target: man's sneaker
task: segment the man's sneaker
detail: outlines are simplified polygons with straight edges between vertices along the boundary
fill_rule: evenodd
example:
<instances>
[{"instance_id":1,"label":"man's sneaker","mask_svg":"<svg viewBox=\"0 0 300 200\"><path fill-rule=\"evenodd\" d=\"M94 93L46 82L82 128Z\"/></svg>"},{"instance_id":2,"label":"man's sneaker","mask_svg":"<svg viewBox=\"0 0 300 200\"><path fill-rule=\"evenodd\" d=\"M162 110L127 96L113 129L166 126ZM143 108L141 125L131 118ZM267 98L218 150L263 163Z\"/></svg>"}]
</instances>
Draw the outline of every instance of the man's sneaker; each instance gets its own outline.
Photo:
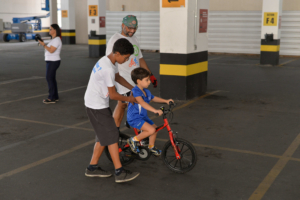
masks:
<instances>
[{"instance_id":1,"label":"man's sneaker","mask_svg":"<svg viewBox=\"0 0 300 200\"><path fill-rule=\"evenodd\" d=\"M133 153L138 154L140 152L138 147L137 146L136 142L137 144L137 142L133 140L133 137L132 137L128 139L127 140L128 145L129 144L131 149Z\"/></svg>"},{"instance_id":2,"label":"man's sneaker","mask_svg":"<svg viewBox=\"0 0 300 200\"><path fill-rule=\"evenodd\" d=\"M85 176L92 177L109 177L113 175L109 172L104 170L99 167L93 171L90 171L90 170L86 168L85 175Z\"/></svg>"},{"instance_id":3,"label":"man's sneaker","mask_svg":"<svg viewBox=\"0 0 300 200\"><path fill-rule=\"evenodd\" d=\"M156 156L160 156L161 154L161 150L160 150L155 147L154 147L150 149L149 149L152 154Z\"/></svg>"},{"instance_id":4,"label":"man's sneaker","mask_svg":"<svg viewBox=\"0 0 300 200\"><path fill-rule=\"evenodd\" d=\"M132 180L139 176L140 173L138 172L132 172L128 170L123 169L123 170L120 175L116 176L118 175L115 175L115 182L119 183L131 181Z\"/></svg>"}]
</instances>

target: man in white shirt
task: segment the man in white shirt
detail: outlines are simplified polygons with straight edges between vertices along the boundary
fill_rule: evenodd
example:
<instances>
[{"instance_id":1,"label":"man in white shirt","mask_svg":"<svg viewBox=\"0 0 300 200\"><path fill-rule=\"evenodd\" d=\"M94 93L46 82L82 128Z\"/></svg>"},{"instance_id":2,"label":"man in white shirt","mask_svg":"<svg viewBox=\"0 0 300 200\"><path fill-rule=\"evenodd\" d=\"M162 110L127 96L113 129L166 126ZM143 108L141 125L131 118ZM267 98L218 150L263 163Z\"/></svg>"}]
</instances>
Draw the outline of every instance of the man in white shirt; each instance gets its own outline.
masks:
<instances>
[{"instance_id":1,"label":"man in white shirt","mask_svg":"<svg viewBox=\"0 0 300 200\"><path fill-rule=\"evenodd\" d=\"M122 33L115 33L110 39L107 44L106 55L108 55L112 52L112 48L115 41L121 38L125 38L132 44L134 48L134 52L129 58L129 60L121 64L117 64L120 76L121 76L129 83L134 87L135 85L131 78L131 71L139 67L145 68L147 70L151 73L150 79L154 86L157 87L157 79L153 75L149 69L143 57L137 37L134 35L138 27L138 22L135 16L129 15L124 17L122 23ZM117 127L119 128L123 118L127 104L126 102L119 101L114 111L113 116ZM117 83L117 92L124 96L129 96L131 91L127 88Z\"/></svg>"},{"instance_id":2,"label":"man in white shirt","mask_svg":"<svg viewBox=\"0 0 300 200\"><path fill-rule=\"evenodd\" d=\"M108 147L115 169L115 180L117 183L130 181L136 178L140 174L137 172L131 172L128 170L123 169L119 156L119 149L118 144L119 136L119 132L115 124L109 105L109 99L123 101L127 101L132 103L136 102L135 98L132 95L127 97L121 95L116 92L115 85L115 81L131 90L132 86L123 78L119 74L118 69L115 65L118 63L125 63L134 52L132 44L127 39L123 38L116 41L114 44L112 52L108 55L103 57L97 62L92 71L84 98L87 114L96 134L96 141L92 158L88 167L86 168L85 175L89 177L109 177L113 175L109 172L104 170L98 166L98 161L106 146Z\"/></svg>"}]
</instances>

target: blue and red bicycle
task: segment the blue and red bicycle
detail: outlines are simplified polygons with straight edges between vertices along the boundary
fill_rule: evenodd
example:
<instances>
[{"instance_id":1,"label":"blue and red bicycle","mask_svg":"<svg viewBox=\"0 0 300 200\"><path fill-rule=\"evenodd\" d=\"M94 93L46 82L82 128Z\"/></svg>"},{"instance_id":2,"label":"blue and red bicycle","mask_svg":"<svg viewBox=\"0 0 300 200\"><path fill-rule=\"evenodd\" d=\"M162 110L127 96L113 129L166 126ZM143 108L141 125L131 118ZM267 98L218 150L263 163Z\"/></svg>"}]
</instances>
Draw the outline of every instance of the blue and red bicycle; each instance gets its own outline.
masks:
<instances>
[{"instance_id":1,"label":"blue and red bicycle","mask_svg":"<svg viewBox=\"0 0 300 200\"><path fill-rule=\"evenodd\" d=\"M164 163L171 171L178 173L185 173L191 170L195 167L197 160L197 154L193 144L186 140L181 138L178 138L177 133L173 132L170 126L167 116L169 113L172 117L173 115L172 109L176 106L173 102L170 102L169 109L165 109L163 106L159 108L163 111L163 116L164 124L156 128L156 132L157 132L165 128L167 128L169 135L170 140L166 142L162 150L161 156ZM144 138L146 139L140 141L138 145L140 152L137 154L133 153L127 143L127 139L131 137L120 132L119 141L119 148L120 158L122 165L127 165L131 163L136 159L145 161L149 159L152 154L148 148L149 138ZM107 146L104 151L111 162L111 158ZM137 129L133 128L136 135L140 134ZM126 124L129 129L130 127L127 122Z\"/></svg>"}]
</instances>

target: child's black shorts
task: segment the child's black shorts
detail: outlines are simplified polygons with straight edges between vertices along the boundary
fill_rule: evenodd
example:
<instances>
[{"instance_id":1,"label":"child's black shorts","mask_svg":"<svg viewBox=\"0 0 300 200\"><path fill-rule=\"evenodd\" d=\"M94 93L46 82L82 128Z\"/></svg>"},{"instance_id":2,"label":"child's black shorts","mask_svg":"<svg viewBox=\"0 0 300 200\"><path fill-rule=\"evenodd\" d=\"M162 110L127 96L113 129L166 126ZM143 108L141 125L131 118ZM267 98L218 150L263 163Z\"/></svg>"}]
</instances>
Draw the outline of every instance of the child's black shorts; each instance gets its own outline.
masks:
<instances>
[{"instance_id":1,"label":"child's black shorts","mask_svg":"<svg viewBox=\"0 0 300 200\"><path fill-rule=\"evenodd\" d=\"M86 107L87 114L90 121L95 131L97 140L99 141L101 146L107 146L116 143L118 143L119 136L119 132L115 124L115 122L112 116L112 112L110 108L98 109L94 109L88 108Z\"/></svg>"}]
</instances>

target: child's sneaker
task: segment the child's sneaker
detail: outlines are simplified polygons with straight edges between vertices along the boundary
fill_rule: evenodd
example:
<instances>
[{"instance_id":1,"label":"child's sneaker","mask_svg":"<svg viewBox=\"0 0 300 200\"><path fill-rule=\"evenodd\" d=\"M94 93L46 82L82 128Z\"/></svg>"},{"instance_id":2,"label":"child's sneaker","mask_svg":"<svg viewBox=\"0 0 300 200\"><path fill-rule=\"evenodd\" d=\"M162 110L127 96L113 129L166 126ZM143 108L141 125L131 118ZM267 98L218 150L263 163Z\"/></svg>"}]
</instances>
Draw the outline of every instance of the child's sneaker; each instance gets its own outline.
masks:
<instances>
[{"instance_id":1,"label":"child's sneaker","mask_svg":"<svg viewBox=\"0 0 300 200\"><path fill-rule=\"evenodd\" d=\"M138 148L136 143L138 143L132 139L134 138L132 137L128 139L127 140L128 145L129 144L131 149L133 153L138 154L140 152Z\"/></svg>"},{"instance_id":2,"label":"child's sneaker","mask_svg":"<svg viewBox=\"0 0 300 200\"><path fill-rule=\"evenodd\" d=\"M161 150L160 150L155 147L154 147L150 149L149 149L152 154L156 156L160 156L161 154Z\"/></svg>"}]
</instances>

